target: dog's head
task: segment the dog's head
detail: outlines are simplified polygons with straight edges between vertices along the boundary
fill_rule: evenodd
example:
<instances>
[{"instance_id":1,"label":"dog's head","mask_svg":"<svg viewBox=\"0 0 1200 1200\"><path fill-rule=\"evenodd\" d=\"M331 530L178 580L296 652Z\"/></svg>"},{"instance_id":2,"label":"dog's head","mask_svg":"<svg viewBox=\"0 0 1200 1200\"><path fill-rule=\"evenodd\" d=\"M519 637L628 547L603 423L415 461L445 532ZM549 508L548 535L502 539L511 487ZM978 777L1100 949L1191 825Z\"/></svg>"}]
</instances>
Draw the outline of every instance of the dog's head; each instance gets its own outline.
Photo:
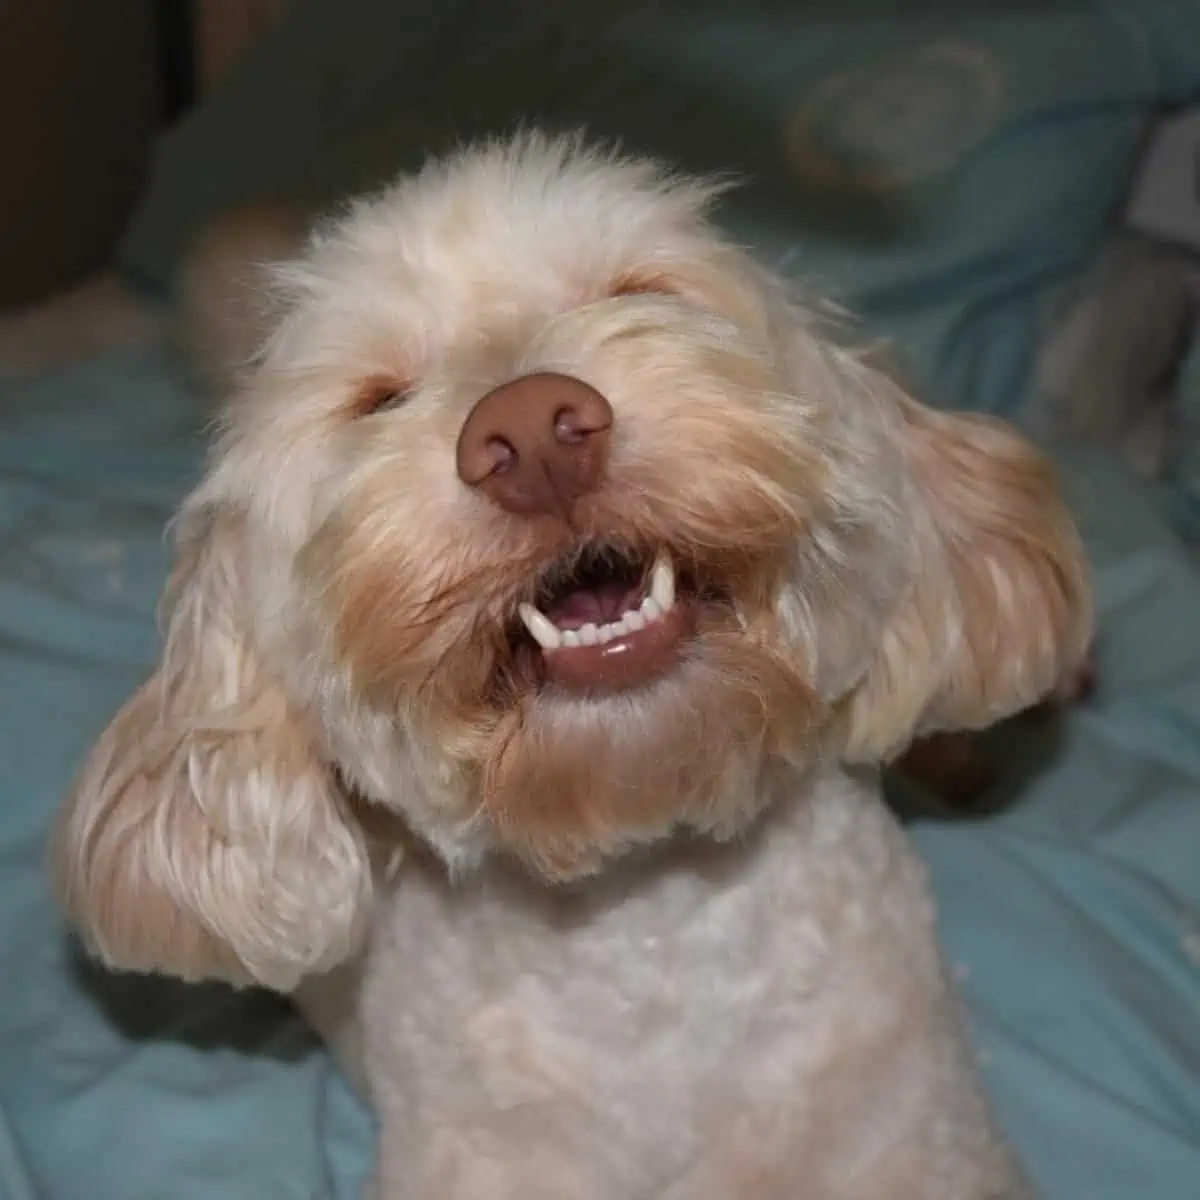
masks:
<instances>
[{"instance_id":1,"label":"dog's head","mask_svg":"<svg viewBox=\"0 0 1200 1200\"><path fill-rule=\"evenodd\" d=\"M392 809L456 869L503 850L556 880L591 871L609 855L680 828L734 832L818 759L884 760L922 730L985 725L1038 699L1080 655L1089 632L1086 587L1077 539L1044 462L1011 432L981 418L932 413L906 397L890 378L830 340L819 319L705 221L710 189L575 144L530 136L437 161L318 231L300 259L276 272L281 304L271 337L228 410L209 474L181 512L162 666L99 739L67 808L57 841L59 878L69 909L102 955L116 964L255 979L282 988L348 954L358 939L373 887L367 840L352 804Z\"/></svg>"}]
</instances>

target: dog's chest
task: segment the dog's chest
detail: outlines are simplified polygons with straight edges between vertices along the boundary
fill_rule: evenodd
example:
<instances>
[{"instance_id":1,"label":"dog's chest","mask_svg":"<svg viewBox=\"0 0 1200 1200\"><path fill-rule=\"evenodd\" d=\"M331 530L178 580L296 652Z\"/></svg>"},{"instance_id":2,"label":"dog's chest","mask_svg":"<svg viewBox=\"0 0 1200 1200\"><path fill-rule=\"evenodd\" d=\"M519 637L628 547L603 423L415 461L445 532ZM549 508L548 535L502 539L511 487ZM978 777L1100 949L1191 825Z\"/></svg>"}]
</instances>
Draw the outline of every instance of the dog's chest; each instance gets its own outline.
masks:
<instances>
[{"instance_id":1,"label":"dog's chest","mask_svg":"<svg viewBox=\"0 0 1200 1200\"><path fill-rule=\"evenodd\" d=\"M386 1124L411 1133L427 1123L493 1130L537 1121L551 1136L541 1144L567 1146L586 1127L591 1155L620 1145L620 1163L659 1163L668 1173L742 1113L761 1111L775 1093L791 1109L802 1080L821 1074L857 990L882 996L889 972L936 974L932 947L902 947L912 936L913 898L923 896L919 876L899 834L874 797L840 777L769 819L741 846L683 848L574 895L552 892L501 873L452 889L431 875L407 877L384 910L373 942L362 1011L369 1074ZM898 954L863 967L845 946L881 935Z\"/></svg>"}]
</instances>

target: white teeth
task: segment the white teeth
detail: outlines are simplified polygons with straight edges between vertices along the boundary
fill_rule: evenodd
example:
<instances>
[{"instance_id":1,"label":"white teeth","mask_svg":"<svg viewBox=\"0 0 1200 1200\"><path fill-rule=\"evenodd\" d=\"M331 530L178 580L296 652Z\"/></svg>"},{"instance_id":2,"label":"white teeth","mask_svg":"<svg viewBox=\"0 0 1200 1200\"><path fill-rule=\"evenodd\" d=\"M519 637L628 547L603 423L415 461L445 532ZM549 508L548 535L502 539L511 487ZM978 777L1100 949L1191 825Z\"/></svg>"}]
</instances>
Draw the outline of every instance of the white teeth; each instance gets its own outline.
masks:
<instances>
[{"instance_id":1,"label":"white teeth","mask_svg":"<svg viewBox=\"0 0 1200 1200\"><path fill-rule=\"evenodd\" d=\"M663 613L669 611L674 604L675 594L675 576L672 560L666 550L660 552L654 564L651 576L651 596Z\"/></svg>"},{"instance_id":2,"label":"white teeth","mask_svg":"<svg viewBox=\"0 0 1200 1200\"><path fill-rule=\"evenodd\" d=\"M649 593L641 602L638 608L625 612L618 621L598 626L592 623L585 624L576 629L561 630L543 613L531 604L521 603L517 611L523 623L541 648L546 651L584 646L601 645L640 630L661 619L675 604L675 575L672 561L667 551L661 551L656 559L651 572Z\"/></svg>"},{"instance_id":3,"label":"white teeth","mask_svg":"<svg viewBox=\"0 0 1200 1200\"><path fill-rule=\"evenodd\" d=\"M560 633L557 627L535 607L527 603L520 603L518 610L519 616L532 636L544 650L557 649L561 643Z\"/></svg>"},{"instance_id":4,"label":"white teeth","mask_svg":"<svg viewBox=\"0 0 1200 1200\"><path fill-rule=\"evenodd\" d=\"M618 623L611 623L598 626L598 633L597 644L602 645L615 639L620 635L621 631Z\"/></svg>"}]
</instances>

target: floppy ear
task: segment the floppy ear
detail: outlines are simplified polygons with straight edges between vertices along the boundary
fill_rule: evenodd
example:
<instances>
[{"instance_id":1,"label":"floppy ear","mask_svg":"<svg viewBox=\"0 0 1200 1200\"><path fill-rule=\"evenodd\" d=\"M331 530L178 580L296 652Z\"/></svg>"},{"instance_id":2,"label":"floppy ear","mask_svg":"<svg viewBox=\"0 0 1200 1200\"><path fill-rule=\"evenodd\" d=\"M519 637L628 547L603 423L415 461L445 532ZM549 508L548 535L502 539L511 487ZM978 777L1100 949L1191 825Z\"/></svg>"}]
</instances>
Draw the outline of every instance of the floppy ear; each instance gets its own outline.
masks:
<instances>
[{"instance_id":1,"label":"floppy ear","mask_svg":"<svg viewBox=\"0 0 1200 1200\"><path fill-rule=\"evenodd\" d=\"M1082 547L1049 464L1032 445L1000 421L984 416L946 413L924 408L893 386L892 429L910 487L906 517L912 521L907 581L884 619L878 645L864 675L841 704L844 757L851 761L883 761L902 751L915 736L937 731L983 728L1039 701L1082 661L1092 634L1090 591Z\"/></svg>"},{"instance_id":2,"label":"floppy ear","mask_svg":"<svg viewBox=\"0 0 1200 1200\"><path fill-rule=\"evenodd\" d=\"M109 965L196 978L213 977L289 990L305 975L327 969L350 954L359 943L373 888L363 835L329 769L316 755L304 723L267 673L246 636L243 527L237 517L185 511L180 530L179 559L165 598L167 621L163 658L157 672L124 706L92 749L61 817L53 848L56 883L65 908L94 952Z\"/></svg>"}]
</instances>

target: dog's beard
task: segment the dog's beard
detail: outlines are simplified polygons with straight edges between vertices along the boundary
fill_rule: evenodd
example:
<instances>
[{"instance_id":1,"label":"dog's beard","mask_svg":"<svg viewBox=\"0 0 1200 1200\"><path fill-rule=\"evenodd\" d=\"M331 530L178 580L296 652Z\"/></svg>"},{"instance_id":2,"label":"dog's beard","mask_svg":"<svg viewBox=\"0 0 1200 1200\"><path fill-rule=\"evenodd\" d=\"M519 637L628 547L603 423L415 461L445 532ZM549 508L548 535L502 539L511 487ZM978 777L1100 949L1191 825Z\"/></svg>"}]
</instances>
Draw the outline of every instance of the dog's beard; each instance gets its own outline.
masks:
<instances>
[{"instance_id":1,"label":"dog's beard","mask_svg":"<svg viewBox=\"0 0 1200 1200\"><path fill-rule=\"evenodd\" d=\"M800 748L808 744L822 710L819 701L788 661L736 631L697 632L676 668L644 687L601 696L575 696L550 688L530 692L499 720L481 775L482 807L499 843L549 877L566 878L594 869L602 859L630 845L658 839L680 825L704 831L731 832L755 814L770 797L763 774L779 764L801 765Z\"/></svg>"},{"instance_id":2,"label":"dog's beard","mask_svg":"<svg viewBox=\"0 0 1200 1200\"><path fill-rule=\"evenodd\" d=\"M587 694L547 681L539 653L513 616L518 579L531 577L527 562L513 561L503 573L493 559L487 572L465 574L436 594L421 621L386 621L386 612L414 612L402 592L406 572L360 566L341 593L342 614L357 612L354 595L373 598L354 625L344 624L340 641L360 693L376 711L396 713L426 763L436 763L446 819L485 828L487 840L548 878L567 879L594 871L605 859L631 846L657 840L679 826L725 834L741 827L771 799L769 780L803 767L827 712L815 691L804 654L791 653L770 605L785 565L777 552L747 559L744 546L739 556L693 564L687 600L695 609L695 624L672 667L640 686Z\"/></svg>"}]
</instances>

